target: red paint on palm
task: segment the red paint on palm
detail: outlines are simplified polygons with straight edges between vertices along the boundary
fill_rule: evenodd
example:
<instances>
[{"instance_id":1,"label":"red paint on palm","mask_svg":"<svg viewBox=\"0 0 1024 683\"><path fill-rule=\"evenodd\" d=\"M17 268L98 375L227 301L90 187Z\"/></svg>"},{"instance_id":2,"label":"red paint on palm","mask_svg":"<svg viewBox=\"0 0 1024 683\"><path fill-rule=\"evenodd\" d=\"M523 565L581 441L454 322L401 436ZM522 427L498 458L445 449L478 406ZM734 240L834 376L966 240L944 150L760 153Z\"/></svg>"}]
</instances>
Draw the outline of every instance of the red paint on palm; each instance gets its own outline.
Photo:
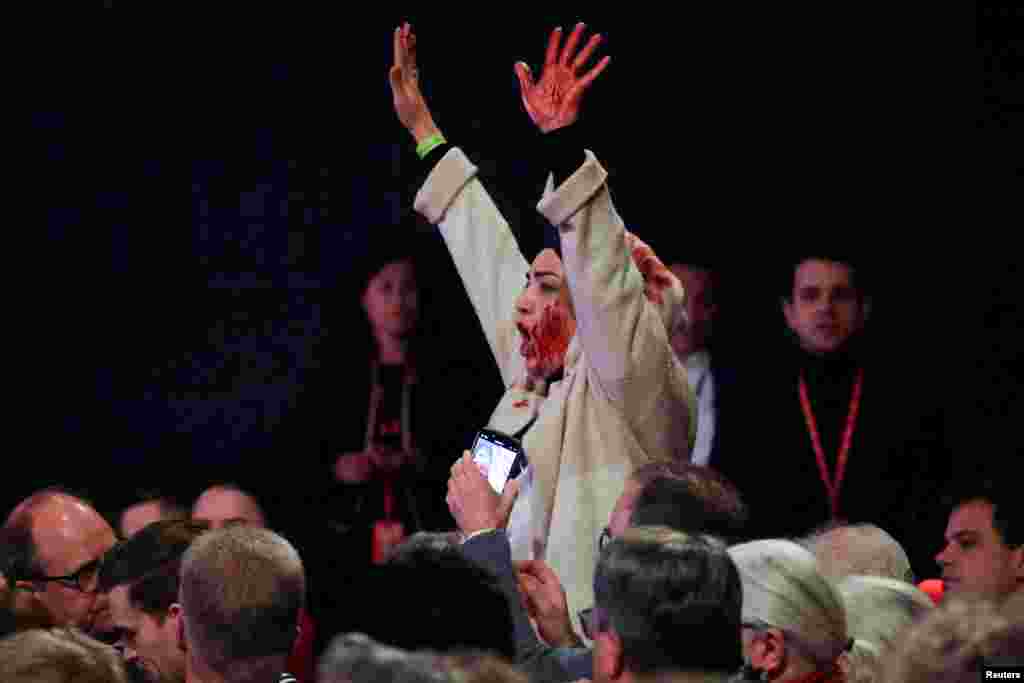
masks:
<instances>
[{"instance_id":1,"label":"red paint on palm","mask_svg":"<svg viewBox=\"0 0 1024 683\"><path fill-rule=\"evenodd\" d=\"M561 367L564 363L564 357L573 335L573 331L568 314L564 309L562 304L548 304L542 313L541 320L535 327L531 336L534 343L538 360L543 367L553 370Z\"/></svg>"}]
</instances>

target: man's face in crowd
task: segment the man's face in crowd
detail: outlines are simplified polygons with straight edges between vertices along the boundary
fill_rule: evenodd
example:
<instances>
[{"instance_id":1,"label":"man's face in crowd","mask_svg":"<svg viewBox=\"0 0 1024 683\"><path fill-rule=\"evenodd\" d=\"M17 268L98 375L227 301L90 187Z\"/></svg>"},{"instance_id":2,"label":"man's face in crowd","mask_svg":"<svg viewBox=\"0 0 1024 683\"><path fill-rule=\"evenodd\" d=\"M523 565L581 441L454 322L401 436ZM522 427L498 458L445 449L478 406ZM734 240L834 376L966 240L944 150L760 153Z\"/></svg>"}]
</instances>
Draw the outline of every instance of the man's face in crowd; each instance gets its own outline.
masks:
<instances>
[{"instance_id":1,"label":"man's face in crowd","mask_svg":"<svg viewBox=\"0 0 1024 683\"><path fill-rule=\"evenodd\" d=\"M1018 589L1024 582L1024 546L1013 548L1006 545L999 532L993 525L993 506L985 500L973 500L956 507L950 516L945 533L946 546L935 559L941 565L945 592L974 594L994 599L1001 599Z\"/></svg>"},{"instance_id":2,"label":"man's face in crowd","mask_svg":"<svg viewBox=\"0 0 1024 683\"><path fill-rule=\"evenodd\" d=\"M136 532L152 523L164 519L162 507L158 501L148 501L127 507L122 514L120 522L121 537L128 538L133 536Z\"/></svg>"},{"instance_id":3,"label":"man's face in crowd","mask_svg":"<svg viewBox=\"0 0 1024 683\"><path fill-rule=\"evenodd\" d=\"M688 323L679 327L672 335L671 343L678 357L683 361L692 354L705 349L711 334L712 324L717 308L713 302L712 279L709 271L680 263L673 263L669 268L679 279L685 291L685 306Z\"/></svg>"},{"instance_id":4,"label":"man's face in crowd","mask_svg":"<svg viewBox=\"0 0 1024 683\"><path fill-rule=\"evenodd\" d=\"M146 672L150 680L172 683L182 683L185 678L185 653L178 645L178 624L180 617L180 608L173 604L168 614L158 617L136 608L129 599L130 585L119 585L111 590L109 597L113 628L118 637L116 645L121 649L124 657Z\"/></svg>"},{"instance_id":5,"label":"man's face in crowd","mask_svg":"<svg viewBox=\"0 0 1024 683\"><path fill-rule=\"evenodd\" d=\"M538 254L526 276L526 283L515 304L516 312L515 319L521 342L520 353L524 358L529 375L535 379L544 379L563 367L566 352L576 329L576 322L570 301L569 290L561 259L555 251L549 247Z\"/></svg>"},{"instance_id":6,"label":"man's face in crowd","mask_svg":"<svg viewBox=\"0 0 1024 683\"><path fill-rule=\"evenodd\" d=\"M108 632L110 619L106 596L95 592L98 575L98 561L116 542L115 534L107 522L92 508L72 498L60 496L48 501L33 512L32 529L43 574L48 577L67 576L78 573L83 579L77 582L70 580L36 582L36 597L49 613L55 625L76 627L95 634Z\"/></svg>"},{"instance_id":7,"label":"man's face in crowd","mask_svg":"<svg viewBox=\"0 0 1024 683\"><path fill-rule=\"evenodd\" d=\"M862 299L854 285L852 268L844 264L827 260L811 259L803 262L795 269L791 299L783 304L784 314L789 328L796 334L803 350L815 355L825 355L839 350L857 332L863 327L865 311Z\"/></svg>"},{"instance_id":8,"label":"man's face in crowd","mask_svg":"<svg viewBox=\"0 0 1024 683\"><path fill-rule=\"evenodd\" d=\"M257 503L249 496L239 491L215 487L204 492L197 500L192 511L192 519L208 522L213 530L232 523L242 523L262 527L266 526L265 519Z\"/></svg>"}]
</instances>

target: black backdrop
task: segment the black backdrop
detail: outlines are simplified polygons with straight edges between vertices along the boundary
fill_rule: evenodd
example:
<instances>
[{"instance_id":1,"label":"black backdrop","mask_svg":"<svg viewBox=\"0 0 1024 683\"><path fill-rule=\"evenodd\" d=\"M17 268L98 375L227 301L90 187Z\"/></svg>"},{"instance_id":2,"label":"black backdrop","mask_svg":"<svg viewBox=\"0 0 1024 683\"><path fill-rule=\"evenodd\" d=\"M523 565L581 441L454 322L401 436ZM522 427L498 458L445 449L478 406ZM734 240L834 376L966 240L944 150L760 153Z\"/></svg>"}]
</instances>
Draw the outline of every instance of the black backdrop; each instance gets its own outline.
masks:
<instances>
[{"instance_id":1,"label":"black backdrop","mask_svg":"<svg viewBox=\"0 0 1024 683\"><path fill-rule=\"evenodd\" d=\"M32 156L18 173L28 188L9 199L46 223L24 251L10 247L16 282L8 327L17 343L10 365L26 378L12 423L7 482L17 489L60 480L88 487L110 505L125 486L177 481L188 496L210 462L230 468L267 454L276 427L302 389L331 285L358 259L369 234L417 235L430 259L430 316L437 329L460 331L467 356L496 395L500 390L478 327L443 248L429 226L395 228L408 217L416 158L392 112L386 79L392 26L409 17L420 34L422 78L442 129L474 158L511 222L525 230L543 175L531 162L535 140L519 100L512 65L519 58L538 66L551 25L572 26L578 15L522 16L488 4L453 12L263 17L250 26L157 21L131 26L108 19L84 34L40 37L23 57ZM856 245L881 287L874 325L892 339L893 351L947 375L954 435L966 461L986 460L988 444L1016 449L1017 363L1020 321L1014 232L1019 228L1020 134L1020 12L978 7L974 56L951 51L923 21L896 19L890 9L697 5L675 14L652 16L590 11L584 18L605 34L613 62L587 99L584 121L594 149L609 168L617 205L631 227L663 253L713 264L723 272L721 345L729 351L766 356L782 331L777 298L778 266L791 250L822 242ZM343 355L344 338L327 345Z\"/></svg>"}]
</instances>

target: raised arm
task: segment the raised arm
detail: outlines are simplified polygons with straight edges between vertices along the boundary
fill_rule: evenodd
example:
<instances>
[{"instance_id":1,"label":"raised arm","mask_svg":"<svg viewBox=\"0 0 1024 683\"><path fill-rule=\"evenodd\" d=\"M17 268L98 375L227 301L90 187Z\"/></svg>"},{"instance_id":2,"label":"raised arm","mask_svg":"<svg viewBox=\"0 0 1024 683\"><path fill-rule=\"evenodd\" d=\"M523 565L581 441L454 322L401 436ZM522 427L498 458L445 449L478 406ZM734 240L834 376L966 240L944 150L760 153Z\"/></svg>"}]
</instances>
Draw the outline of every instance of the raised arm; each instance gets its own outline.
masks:
<instances>
[{"instance_id":1,"label":"raised arm","mask_svg":"<svg viewBox=\"0 0 1024 683\"><path fill-rule=\"evenodd\" d=\"M561 233L562 255L577 319L577 335L602 388L611 399L641 416L650 401L659 400L673 361L668 335L683 314L681 285L648 246L629 233L614 208L607 185L607 173L591 152L579 148L565 149L567 135L562 132L577 120L584 92L609 63L607 56L584 74L583 70L601 38L593 35L578 55L574 54L586 27L579 23L560 50L561 31L557 29L551 35L541 77L535 84L526 65L517 64L524 104L536 126L553 138L551 160L553 175L538 209Z\"/></svg>"},{"instance_id":2,"label":"raised arm","mask_svg":"<svg viewBox=\"0 0 1024 683\"><path fill-rule=\"evenodd\" d=\"M520 252L512 232L493 201L476 177L477 169L460 150L446 144L420 89L416 57L416 38L409 25L405 24L394 32L394 63L389 74L396 114L415 141L425 163L434 165L415 199L415 208L432 223L439 226L507 386L521 375L522 359L511 342L515 332L511 324L516 299L523 286L529 265Z\"/></svg>"}]
</instances>

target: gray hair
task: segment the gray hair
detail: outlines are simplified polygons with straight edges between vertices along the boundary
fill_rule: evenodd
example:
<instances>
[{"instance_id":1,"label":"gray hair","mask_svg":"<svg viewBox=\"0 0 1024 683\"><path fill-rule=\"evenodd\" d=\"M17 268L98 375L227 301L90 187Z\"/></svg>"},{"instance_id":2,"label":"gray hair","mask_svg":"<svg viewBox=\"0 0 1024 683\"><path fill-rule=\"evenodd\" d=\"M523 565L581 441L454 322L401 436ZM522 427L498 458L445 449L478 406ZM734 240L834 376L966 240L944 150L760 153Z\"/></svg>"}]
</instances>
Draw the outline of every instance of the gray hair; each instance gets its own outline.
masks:
<instances>
[{"instance_id":1,"label":"gray hair","mask_svg":"<svg viewBox=\"0 0 1024 683\"><path fill-rule=\"evenodd\" d=\"M5 683L123 683L127 681L123 660L114 649L74 629L56 628L47 630L37 629L19 632L0 641L0 679Z\"/></svg>"},{"instance_id":2,"label":"gray hair","mask_svg":"<svg viewBox=\"0 0 1024 683\"><path fill-rule=\"evenodd\" d=\"M835 582L849 575L860 575L886 577L912 583L914 576L908 556L902 546L890 535L880 527L870 524L836 526L824 529L798 542L816 556L820 573Z\"/></svg>"},{"instance_id":3,"label":"gray hair","mask_svg":"<svg viewBox=\"0 0 1024 683\"><path fill-rule=\"evenodd\" d=\"M452 683L436 655L425 653L410 653L378 643L364 634L350 633L336 636L320 660L317 680L321 683Z\"/></svg>"},{"instance_id":4,"label":"gray hair","mask_svg":"<svg viewBox=\"0 0 1024 683\"><path fill-rule=\"evenodd\" d=\"M305 601L305 575L301 560L295 549L282 537L266 529L241 524L203 533L193 542L182 559L180 590L185 632L192 656L228 681L249 681L278 675L280 671L265 673L280 665L291 651L297 634L298 613Z\"/></svg>"},{"instance_id":5,"label":"gray hair","mask_svg":"<svg viewBox=\"0 0 1024 683\"><path fill-rule=\"evenodd\" d=\"M846 607L849 635L856 640L848 656L850 668L847 679L853 683L866 683L878 680L881 658L903 631L934 609L934 604L928 596L916 587L902 581L874 576L849 576L836 585Z\"/></svg>"},{"instance_id":6,"label":"gray hair","mask_svg":"<svg viewBox=\"0 0 1024 683\"><path fill-rule=\"evenodd\" d=\"M728 552L738 567L742 583L743 597L742 615L744 624L759 627L780 629L797 652L819 668L830 668L848 645L848 630L845 610L839 592L819 573L814 556L801 546L787 540L771 539L751 542L731 547Z\"/></svg>"}]
</instances>

